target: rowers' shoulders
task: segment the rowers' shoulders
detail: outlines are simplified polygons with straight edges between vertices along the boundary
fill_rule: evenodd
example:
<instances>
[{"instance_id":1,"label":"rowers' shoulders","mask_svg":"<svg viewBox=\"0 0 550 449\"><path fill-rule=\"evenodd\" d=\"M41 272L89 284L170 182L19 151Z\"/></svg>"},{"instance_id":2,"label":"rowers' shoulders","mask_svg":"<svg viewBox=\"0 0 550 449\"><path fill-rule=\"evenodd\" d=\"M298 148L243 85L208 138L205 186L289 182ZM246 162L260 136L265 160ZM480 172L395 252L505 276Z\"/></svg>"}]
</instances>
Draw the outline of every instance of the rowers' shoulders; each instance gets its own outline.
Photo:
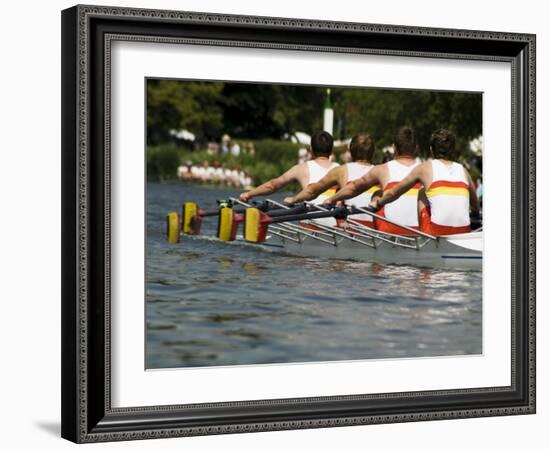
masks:
<instances>
[{"instance_id":1,"label":"rowers' shoulders","mask_svg":"<svg viewBox=\"0 0 550 449\"><path fill-rule=\"evenodd\" d=\"M329 169L327 170L342 166L337 162L333 161L329 159L313 159L306 162L309 167L311 165L318 166L324 169ZM301 165L307 165L305 164L298 164Z\"/></svg>"},{"instance_id":2,"label":"rowers' shoulders","mask_svg":"<svg viewBox=\"0 0 550 449\"><path fill-rule=\"evenodd\" d=\"M301 182L308 183L311 174L321 169L327 170L325 174L333 169L340 167L340 165L333 163L326 166L314 159L301 163L299 163L292 167L287 173L292 173L293 176Z\"/></svg>"},{"instance_id":3,"label":"rowers' shoulders","mask_svg":"<svg viewBox=\"0 0 550 449\"><path fill-rule=\"evenodd\" d=\"M428 159L424 161L418 163L417 168L422 169L427 169L427 168L431 169L433 165L433 159Z\"/></svg>"},{"instance_id":4,"label":"rowers' shoulders","mask_svg":"<svg viewBox=\"0 0 550 449\"><path fill-rule=\"evenodd\" d=\"M433 168L433 159L427 159L427 160L419 162L417 164L412 171L411 174L415 175L421 179L427 179L427 177L431 177L432 176Z\"/></svg>"},{"instance_id":5,"label":"rowers' shoulders","mask_svg":"<svg viewBox=\"0 0 550 449\"><path fill-rule=\"evenodd\" d=\"M372 167L369 171L368 173L372 176L379 178L387 175L389 171L388 164L390 162L388 162L376 165L372 165Z\"/></svg>"}]
</instances>

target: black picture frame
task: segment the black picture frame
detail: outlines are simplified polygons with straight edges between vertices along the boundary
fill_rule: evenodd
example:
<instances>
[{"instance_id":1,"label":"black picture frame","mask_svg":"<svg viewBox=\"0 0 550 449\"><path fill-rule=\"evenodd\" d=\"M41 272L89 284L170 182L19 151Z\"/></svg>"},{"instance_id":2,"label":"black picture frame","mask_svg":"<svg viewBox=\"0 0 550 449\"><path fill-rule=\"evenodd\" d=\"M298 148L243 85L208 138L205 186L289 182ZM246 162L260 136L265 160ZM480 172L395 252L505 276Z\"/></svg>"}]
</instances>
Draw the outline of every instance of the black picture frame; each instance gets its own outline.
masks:
<instances>
[{"instance_id":1,"label":"black picture frame","mask_svg":"<svg viewBox=\"0 0 550 449\"><path fill-rule=\"evenodd\" d=\"M525 34L259 17L77 5L62 12L62 436L76 443L336 426L535 413L535 35ZM311 397L211 404L176 405L118 409L111 406L110 353L110 113L109 109L110 43L116 39L163 43L186 43L264 48L462 59L508 61L512 68L512 173L512 275L511 386L461 390L410 392L330 397Z\"/></svg>"}]
</instances>

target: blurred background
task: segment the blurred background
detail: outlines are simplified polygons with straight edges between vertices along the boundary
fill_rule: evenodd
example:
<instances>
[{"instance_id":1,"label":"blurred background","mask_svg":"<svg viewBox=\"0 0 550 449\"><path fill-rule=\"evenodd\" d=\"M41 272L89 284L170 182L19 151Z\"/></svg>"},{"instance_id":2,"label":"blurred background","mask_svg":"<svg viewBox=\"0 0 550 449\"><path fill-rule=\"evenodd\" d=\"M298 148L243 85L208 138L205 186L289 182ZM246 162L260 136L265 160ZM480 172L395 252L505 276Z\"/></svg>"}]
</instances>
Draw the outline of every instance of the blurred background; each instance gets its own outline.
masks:
<instances>
[{"instance_id":1,"label":"blurred background","mask_svg":"<svg viewBox=\"0 0 550 449\"><path fill-rule=\"evenodd\" d=\"M377 145L373 163L380 163L392 158L391 148L392 138L395 129L404 125L415 127L417 133L421 159L427 157L429 136L437 128L448 128L456 134L459 160L468 167L476 182L480 182L482 166L482 95L478 93L446 92L273 84L147 79L147 181L185 180L220 186L246 189L279 175L298 162L306 160L310 136L315 130L324 129L333 134L335 141L334 157L337 162L346 162L349 157L347 146L352 136L359 132L369 132L374 138Z\"/></svg>"}]
</instances>

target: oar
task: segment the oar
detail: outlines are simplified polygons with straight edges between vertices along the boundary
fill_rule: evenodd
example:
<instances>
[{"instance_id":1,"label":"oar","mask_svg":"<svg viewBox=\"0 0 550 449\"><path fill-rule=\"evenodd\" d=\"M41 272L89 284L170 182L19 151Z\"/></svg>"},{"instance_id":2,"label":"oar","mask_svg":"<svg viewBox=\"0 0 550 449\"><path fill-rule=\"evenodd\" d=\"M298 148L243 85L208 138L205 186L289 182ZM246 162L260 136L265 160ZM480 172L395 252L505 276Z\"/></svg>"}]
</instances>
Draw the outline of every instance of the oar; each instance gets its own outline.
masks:
<instances>
[{"instance_id":1,"label":"oar","mask_svg":"<svg viewBox=\"0 0 550 449\"><path fill-rule=\"evenodd\" d=\"M222 208L228 207L233 209L237 213L243 213L247 207L234 207L234 203L231 199L229 200L218 200L218 208L207 211L199 208L198 207L197 214L202 217L218 216ZM253 202L252 206L257 208L265 212L269 210L270 205L266 202Z\"/></svg>"},{"instance_id":2,"label":"oar","mask_svg":"<svg viewBox=\"0 0 550 449\"><path fill-rule=\"evenodd\" d=\"M289 214L279 216L267 215L271 218L270 223L278 223L295 221L308 220L331 217L338 218L345 218L348 214L354 213L342 206L339 206L331 210L323 211L313 211L301 213Z\"/></svg>"},{"instance_id":3,"label":"oar","mask_svg":"<svg viewBox=\"0 0 550 449\"><path fill-rule=\"evenodd\" d=\"M271 204L265 202L253 203L247 207L234 207L230 205L224 205L223 202L221 206L214 210L210 210L206 211L197 206L196 209L196 214L202 217L218 216L223 208L231 208L236 213L244 213L247 208L254 207L266 213L270 216L283 216L308 211L309 209L308 205L304 203L299 204L293 207L287 209L283 209L278 207L274 208ZM189 204L184 202L183 206L185 210L185 204ZM194 204L196 203L189 203Z\"/></svg>"},{"instance_id":4,"label":"oar","mask_svg":"<svg viewBox=\"0 0 550 449\"><path fill-rule=\"evenodd\" d=\"M181 232L185 234L191 234L198 235L200 232L203 217L217 216L219 218L218 229L218 236L220 236L220 223L228 223L228 219L223 217L229 217L231 214L231 218L229 221L229 225L232 230L234 221L238 223L239 220L233 220L233 215L237 212L244 212L246 207L232 209L235 203L232 199L226 200L218 201L219 205L218 209L206 211L200 208L196 202L185 202L182 206ZM230 240L234 232L226 229L223 234ZM266 206L258 205L263 211Z\"/></svg>"},{"instance_id":5,"label":"oar","mask_svg":"<svg viewBox=\"0 0 550 449\"><path fill-rule=\"evenodd\" d=\"M275 209L269 210L265 213L271 217L278 217L289 216L309 211L309 205L303 203L288 209Z\"/></svg>"},{"instance_id":6,"label":"oar","mask_svg":"<svg viewBox=\"0 0 550 449\"><path fill-rule=\"evenodd\" d=\"M247 209L253 207L245 203L238 202L244 207L231 207L237 202L232 200L220 201L220 206L217 210L205 211L200 209L197 203L189 202L183 204L182 211L181 231L186 234L190 234L199 235L203 217L218 216L218 221L217 235L221 240L230 241L235 240L238 225L243 219L242 215ZM306 212L308 208L307 204L301 204L289 209L283 209L275 208L267 202L255 202L254 208L271 217L286 216Z\"/></svg>"},{"instance_id":7,"label":"oar","mask_svg":"<svg viewBox=\"0 0 550 449\"><path fill-rule=\"evenodd\" d=\"M414 235L421 236L433 240L437 240L437 238L431 235L405 225L400 224L381 216L376 215L377 209L371 206L361 207L352 207L338 206L329 210L323 211L312 211L304 213L299 213L277 217L272 217L256 209L248 209L245 213L245 239L252 242L263 242L266 237L269 224L306 220L312 220L320 218L332 217L343 219L350 215L365 213L402 229L406 230Z\"/></svg>"},{"instance_id":8,"label":"oar","mask_svg":"<svg viewBox=\"0 0 550 449\"><path fill-rule=\"evenodd\" d=\"M266 201L254 201L250 204L233 201L232 198L228 200L218 200L218 208L210 210L204 210L197 206L197 214L202 217L218 216L222 208L228 207L233 209L237 213L244 213L245 210L250 207L255 207L264 212L271 213L275 212L273 205ZM277 206L275 210L282 212L286 211L288 209L281 209ZM235 207L235 204L241 205L245 205L247 206ZM192 202L189 204L197 204ZM184 203L184 208L187 203Z\"/></svg>"},{"instance_id":9,"label":"oar","mask_svg":"<svg viewBox=\"0 0 550 449\"><path fill-rule=\"evenodd\" d=\"M257 208L252 207L244 210L244 214L238 214L233 210L229 208L225 208L221 209L218 224L217 235L220 240L232 241L235 240L239 223L245 220L246 215L250 209L254 209L271 220L280 221L290 221L299 220L299 218L293 218L302 216L308 209L307 205L303 204L289 209L275 209L264 212ZM244 233L246 235L246 229Z\"/></svg>"},{"instance_id":10,"label":"oar","mask_svg":"<svg viewBox=\"0 0 550 449\"><path fill-rule=\"evenodd\" d=\"M281 223L294 221L311 220L330 217L339 218L344 218L349 214L354 212L344 206L337 206L330 210L322 211L317 211L319 210L276 216L270 216L256 208L250 208L245 211L244 222L244 237L247 241L259 243L265 241L267 234L269 224Z\"/></svg>"}]
</instances>

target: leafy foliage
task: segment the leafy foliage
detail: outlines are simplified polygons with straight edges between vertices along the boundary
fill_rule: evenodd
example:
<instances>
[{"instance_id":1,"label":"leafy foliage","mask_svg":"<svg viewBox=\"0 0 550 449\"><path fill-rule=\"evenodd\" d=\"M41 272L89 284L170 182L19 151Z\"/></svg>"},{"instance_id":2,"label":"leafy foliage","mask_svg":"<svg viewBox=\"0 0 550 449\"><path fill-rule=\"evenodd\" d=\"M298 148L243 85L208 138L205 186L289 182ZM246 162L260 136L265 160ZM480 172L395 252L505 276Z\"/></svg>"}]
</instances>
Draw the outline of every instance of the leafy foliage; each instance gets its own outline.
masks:
<instances>
[{"instance_id":1,"label":"leafy foliage","mask_svg":"<svg viewBox=\"0 0 550 449\"><path fill-rule=\"evenodd\" d=\"M185 82L173 80L163 80L153 79L147 81L147 134L149 143L156 144L170 140L169 129L187 129L196 134L199 141L218 140L223 130L223 109L220 103L223 87L223 83L205 82Z\"/></svg>"},{"instance_id":2,"label":"leafy foliage","mask_svg":"<svg viewBox=\"0 0 550 449\"><path fill-rule=\"evenodd\" d=\"M284 135L300 131L310 134L322 127L323 107L326 96L326 87L231 82L219 82L148 79L147 84L147 115L148 177L152 179L171 178L175 176L177 165L188 159L195 161L219 159L223 162L241 165L252 175L256 184L280 174L296 163L298 146L282 139ZM428 144L431 133L437 128L448 128L456 134L458 150L462 159L470 159L468 142L482 133L482 95L475 93L423 91L413 90L334 87L330 90L334 111L334 135L336 139L347 139L360 132L369 132L374 138L377 148L375 162L381 162L381 148L391 145L395 129L406 124L415 128L422 155L429 156ZM223 134L229 134L233 140L253 142L256 150L255 157L243 153L237 158L208 154L205 150L207 142L220 141ZM193 152L174 145L170 129L185 129L196 135Z\"/></svg>"},{"instance_id":3,"label":"leafy foliage","mask_svg":"<svg viewBox=\"0 0 550 449\"><path fill-rule=\"evenodd\" d=\"M468 151L468 142L482 133L482 95L462 93L424 91L366 89L343 89L339 88L334 90L334 108L342 115L345 126L345 135L350 136L362 131L367 131L372 134L378 147L391 146L394 131L401 126L411 126L415 128L422 154L427 156L429 139L432 132L439 128L447 128L456 134L458 149L463 153Z\"/></svg>"},{"instance_id":4,"label":"leafy foliage","mask_svg":"<svg viewBox=\"0 0 550 449\"><path fill-rule=\"evenodd\" d=\"M247 140L246 143L253 143L255 150L255 155L242 153L237 157L229 155L213 155L206 151L190 151L172 144L153 146L147 147L147 180L171 180L176 178L178 166L190 161L195 165L199 165L204 161L208 161L211 165L215 160L233 169L238 165L252 176L255 186L281 174L297 162L297 151L300 145L285 141L279 141L266 139L254 141Z\"/></svg>"},{"instance_id":5,"label":"leafy foliage","mask_svg":"<svg viewBox=\"0 0 550 449\"><path fill-rule=\"evenodd\" d=\"M149 147L147 150L147 178L151 180L162 180L175 178L177 173L177 168L181 162L181 151L177 148L171 145L166 146L156 147Z\"/></svg>"},{"instance_id":6,"label":"leafy foliage","mask_svg":"<svg viewBox=\"0 0 550 449\"><path fill-rule=\"evenodd\" d=\"M325 91L324 87L275 84L204 82L150 79L147 83L147 113L148 143L155 144L169 141L169 129L187 129L196 135L200 141L219 140L225 132L236 138L261 139L279 139L286 133L301 131L310 133L322 127L322 114ZM346 88L331 88L335 118L335 137L344 139L362 131L368 131L374 135L379 146L390 146L394 129L404 125L412 126L416 129L422 149L427 151L427 142L432 131L438 128L447 128L456 133L460 145L464 147L469 140L481 134L482 99L480 94L470 93L388 89Z\"/></svg>"}]
</instances>

